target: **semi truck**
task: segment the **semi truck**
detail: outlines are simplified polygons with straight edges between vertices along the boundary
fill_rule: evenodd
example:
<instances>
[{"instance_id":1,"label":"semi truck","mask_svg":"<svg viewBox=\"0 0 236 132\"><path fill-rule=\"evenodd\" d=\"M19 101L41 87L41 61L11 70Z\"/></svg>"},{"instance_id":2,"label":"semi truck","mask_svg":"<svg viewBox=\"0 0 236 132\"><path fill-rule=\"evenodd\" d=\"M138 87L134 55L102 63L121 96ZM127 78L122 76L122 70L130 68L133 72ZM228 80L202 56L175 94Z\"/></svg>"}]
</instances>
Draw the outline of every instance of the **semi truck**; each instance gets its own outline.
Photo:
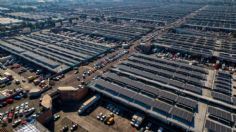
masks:
<instances>
[{"instance_id":1,"label":"semi truck","mask_svg":"<svg viewBox=\"0 0 236 132\"><path fill-rule=\"evenodd\" d=\"M79 116L80 115L84 113L87 109L93 105L98 102L101 97L99 94L97 94L93 96L82 104L78 111Z\"/></svg>"}]
</instances>

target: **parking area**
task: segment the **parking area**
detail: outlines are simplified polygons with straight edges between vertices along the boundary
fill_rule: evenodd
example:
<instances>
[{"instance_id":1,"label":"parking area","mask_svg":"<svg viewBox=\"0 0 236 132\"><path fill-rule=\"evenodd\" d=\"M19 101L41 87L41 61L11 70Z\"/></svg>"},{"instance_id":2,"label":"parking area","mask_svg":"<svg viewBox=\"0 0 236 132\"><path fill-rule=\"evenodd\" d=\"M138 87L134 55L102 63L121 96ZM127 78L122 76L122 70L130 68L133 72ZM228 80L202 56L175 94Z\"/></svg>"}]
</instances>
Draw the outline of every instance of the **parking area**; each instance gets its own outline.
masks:
<instances>
[{"instance_id":1,"label":"parking area","mask_svg":"<svg viewBox=\"0 0 236 132\"><path fill-rule=\"evenodd\" d=\"M39 104L40 104L39 100L38 99L32 100L28 98L17 99L13 98L13 100L11 103L7 101L8 104L0 109L0 115L1 127L4 127L6 130L11 131L16 128L21 126L27 123L27 122L31 123L35 121L37 117L41 114L41 110L42 110Z\"/></svg>"},{"instance_id":2,"label":"parking area","mask_svg":"<svg viewBox=\"0 0 236 132\"><path fill-rule=\"evenodd\" d=\"M150 118L145 118L140 122L140 126L136 127L135 128L135 124L131 125L132 118L139 112L131 108L124 106L120 103L109 100L107 98L103 98L99 103L93 106L87 110L86 111L83 115L78 115L77 111L81 104L79 103L76 104L75 102L67 103L57 112L53 115L59 115L60 119L56 120L54 124L54 131L59 131L63 129L63 127L67 126L70 127L72 123L72 122L76 123L80 125L76 131L93 131L96 129L97 132L102 132L106 130L110 132L123 132L130 131L134 132L143 131L156 131L160 129L160 125L165 126L157 121ZM166 129L166 130L171 131L171 128L170 130ZM66 108L71 108L69 109ZM114 118L112 119L109 118ZM81 126L82 128L79 127Z\"/></svg>"},{"instance_id":3,"label":"parking area","mask_svg":"<svg viewBox=\"0 0 236 132\"><path fill-rule=\"evenodd\" d=\"M12 130L25 124L28 122L33 122L41 113L40 99L30 99L30 95L29 92L31 89L38 88L38 87L31 83L29 83L25 77L17 73L17 71L22 67L19 67L15 64L14 63L15 68L6 67L0 69L1 86L0 91L0 101L1 99L0 108L0 126L4 128L9 131L13 131Z\"/></svg>"}]
</instances>

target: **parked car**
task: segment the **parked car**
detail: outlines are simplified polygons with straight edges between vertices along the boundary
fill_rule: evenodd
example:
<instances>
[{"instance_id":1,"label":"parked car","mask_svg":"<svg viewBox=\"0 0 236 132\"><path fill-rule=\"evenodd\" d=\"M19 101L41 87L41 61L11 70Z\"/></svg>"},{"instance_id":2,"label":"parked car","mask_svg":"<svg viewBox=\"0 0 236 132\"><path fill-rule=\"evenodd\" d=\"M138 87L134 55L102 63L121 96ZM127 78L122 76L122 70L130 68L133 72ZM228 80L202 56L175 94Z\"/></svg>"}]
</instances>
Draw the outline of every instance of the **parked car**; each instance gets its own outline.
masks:
<instances>
[{"instance_id":1,"label":"parked car","mask_svg":"<svg viewBox=\"0 0 236 132\"><path fill-rule=\"evenodd\" d=\"M100 119L103 114L104 113L100 113L97 115L97 119L100 120Z\"/></svg>"},{"instance_id":2,"label":"parked car","mask_svg":"<svg viewBox=\"0 0 236 132\"><path fill-rule=\"evenodd\" d=\"M68 126L64 126L61 130L61 132L64 132L68 131Z\"/></svg>"},{"instance_id":3,"label":"parked car","mask_svg":"<svg viewBox=\"0 0 236 132\"><path fill-rule=\"evenodd\" d=\"M22 97L23 96L17 95L14 97L12 97L16 100L20 100Z\"/></svg>"},{"instance_id":4,"label":"parked car","mask_svg":"<svg viewBox=\"0 0 236 132\"><path fill-rule=\"evenodd\" d=\"M20 84L20 81L19 80L15 80L15 84L18 85Z\"/></svg>"},{"instance_id":5,"label":"parked car","mask_svg":"<svg viewBox=\"0 0 236 132\"><path fill-rule=\"evenodd\" d=\"M70 131L74 131L78 128L78 124L73 124L70 129Z\"/></svg>"},{"instance_id":6,"label":"parked car","mask_svg":"<svg viewBox=\"0 0 236 132\"><path fill-rule=\"evenodd\" d=\"M9 122L11 122L13 118L14 114L13 112L9 112L7 117Z\"/></svg>"},{"instance_id":7,"label":"parked car","mask_svg":"<svg viewBox=\"0 0 236 132\"><path fill-rule=\"evenodd\" d=\"M106 119L106 115L102 115L100 118L100 121L104 121Z\"/></svg>"},{"instance_id":8,"label":"parked car","mask_svg":"<svg viewBox=\"0 0 236 132\"><path fill-rule=\"evenodd\" d=\"M6 100L7 104L11 104L15 101L14 100L10 98L11 99L8 99Z\"/></svg>"},{"instance_id":9,"label":"parked car","mask_svg":"<svg viewBox=\"0 0 236 132\"><path fill-rule=\"evenodd\" d=\"M19 120L15 120L12 124L13 127L17 127L21 122L21 119L17 119Z\"/></svg>"},{"instance_id":10,"label":"parked car","mask_svg":"<svg viewBox=\"0 0 236 132\"><path fill-rule=\"evenodd\" d=\"M57 114L54 114L53 118L54 116L54 121L57 121L60 117L61 116Z\"/></svg>"}]
</instances>

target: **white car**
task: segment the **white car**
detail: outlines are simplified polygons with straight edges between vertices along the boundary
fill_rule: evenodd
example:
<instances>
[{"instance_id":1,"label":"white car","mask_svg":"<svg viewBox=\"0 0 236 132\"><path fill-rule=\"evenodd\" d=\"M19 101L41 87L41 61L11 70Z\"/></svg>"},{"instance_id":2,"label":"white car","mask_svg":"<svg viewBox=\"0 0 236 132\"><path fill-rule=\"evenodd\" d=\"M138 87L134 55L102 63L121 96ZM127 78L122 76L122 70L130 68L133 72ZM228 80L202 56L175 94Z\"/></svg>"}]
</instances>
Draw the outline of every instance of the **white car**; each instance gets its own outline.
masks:
<instances>
[{"instance_id":1,"label":"white car","mask_svg":"<svg viewBox=\"0 0 236 132\"><path fill-rule=\"evenodd\" d=\"M101 116L103 116L103 113L99 113L99 115L97 115L97 119L100 120Z\"/></svg>"},{"instance_id":2,"label":"white car","mask_svg":"<svg viewBox=\"0 0 236 132\"><path fill-rule=\"evenodd\" d=\"M18 105L17 107L16 105L15 110L18 111L20 107Z\"/></svg>"},{"instance_id":3,"label":"white car","mask_svg":"<svg viewBox=\"0 0 236 132\"><path fill-rule=\"evenodd\" d=\"M100 121L104 121L106 119L106 115L102 115L100 118Z\"/></svg>"}]
</instances>

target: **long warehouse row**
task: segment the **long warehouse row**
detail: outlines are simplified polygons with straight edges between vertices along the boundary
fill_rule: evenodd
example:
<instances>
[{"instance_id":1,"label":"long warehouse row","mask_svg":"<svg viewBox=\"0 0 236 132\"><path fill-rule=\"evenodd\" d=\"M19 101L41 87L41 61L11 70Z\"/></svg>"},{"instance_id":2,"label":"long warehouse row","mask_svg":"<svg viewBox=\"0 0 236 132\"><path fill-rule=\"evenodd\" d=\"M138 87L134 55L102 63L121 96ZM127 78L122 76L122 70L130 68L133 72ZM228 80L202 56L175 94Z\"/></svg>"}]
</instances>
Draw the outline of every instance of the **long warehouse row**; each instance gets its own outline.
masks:
<instances>
[{"instance_id":1,"label":"long warehouse row","mask_svg":"<svg viewBox=\"0 0 236 132\"><path fill-rule=\"evenodd\" d=\"M69 27L65 28L66 30L78 32L93 35L102 36L108 39L112 39L120 41L128 41L139 38L143 35L146 34L151 31L151 29L138 27L134 27L126 25L127 26L122 25L118 25L101 23L86 22L83 22L79 23L73 27Z\"/></svg>"},{"instance_id":2,"label":"long warehouse row","mask_svg":"<svg viewBox=\"0 0 236 132\"><path fill-rule=\"evenodd\" d=\"M204 29L209 30L217 31L232 32L236 31L236 25L235 20L236 16L235 14L236 10L235 6L207 6L207 7L199 12L198 13L197 15L192 18L188 19L186 23L184 25L188 27Z\"/></svg>"},{"instance_id":3,"label":"long warehouse row","mask_svg":"<svg viewBox=\"0 0 236 132\"><path fill-rule=\"evenodd\" d=\"M217 38L209 36L203 36L195 34L182 33L176 32L170 32L156 39L153 43L154 47L162 47L167 48L173 50L189 53L195 55L206 57L208 58L215 57L228 62L232 62L235 63L236 61L236 48L235 41L231 41L225 40L221 38Z\"/></svg>"},{"instance_id":4,"label":"long warehouse row","mask_svg":"<svg viewBox=\"0 0 236 132\"><path fill-rule=\"evenodd\" d=\"M222 87L218 86L217 82L221 81L226 75L226 79L228 74L220 71L217 76L221 75L220 78L216 77L214 86L212 91L212 86L206 84L210 83L208 79L209 73L210 71L204 68L170 60L162 59L152 56L136 53L135 53L124 62L120 64L106 73L98 79L90 83L87 87L104 94L114 99L122 102L126 104L140 109L148 114L164 121L165 122L170 122L175 125L183 127L185 129L193 131L198 131L203 130L197 124L203 124L205 128L210 130L213 129L211 125L216 122L218 125L223 119L224 124L218 126L225 130L231 131L235 121L233 118L236 114L229 109L226 111L222 110L223 106L221 100L214 97L207 97L204 92L209 91L220 93L217 88L220 87L222 90ZM228 114L228 117L222 117L222 119L216 115L218 119L212 118L213 113L212 109L223 114ZM204 111L208 113L206 117L201 117L202 118L208 120L206 125L203 119L200 123L198 119L202 114L198 113ZM203 105L214 105L209 107L208 111ZM214 103L206 103L213 100ZM229 107L233 107L231 103ZM224 120L230 120L225 122Z\"/></svg>"},{"instance_id":5,"label":"long warehouse row","mask_svg":"<svg viewBox=\"0 0 236 132\"><path fill-rule=\"evenodd\" d=\"M49 32L44 32L40 33L35 33L25 36L19 36L3 40L0 41L0 47L5 50L14 54L15 55L34 63L46 69L55 73L62 72L72 67L80 64L91 59L100 55L108 51L110 48L102 45L91 42L84 41L75 39L72 38L68 39L64 36Z\"/></svg>"}]
</instances>

